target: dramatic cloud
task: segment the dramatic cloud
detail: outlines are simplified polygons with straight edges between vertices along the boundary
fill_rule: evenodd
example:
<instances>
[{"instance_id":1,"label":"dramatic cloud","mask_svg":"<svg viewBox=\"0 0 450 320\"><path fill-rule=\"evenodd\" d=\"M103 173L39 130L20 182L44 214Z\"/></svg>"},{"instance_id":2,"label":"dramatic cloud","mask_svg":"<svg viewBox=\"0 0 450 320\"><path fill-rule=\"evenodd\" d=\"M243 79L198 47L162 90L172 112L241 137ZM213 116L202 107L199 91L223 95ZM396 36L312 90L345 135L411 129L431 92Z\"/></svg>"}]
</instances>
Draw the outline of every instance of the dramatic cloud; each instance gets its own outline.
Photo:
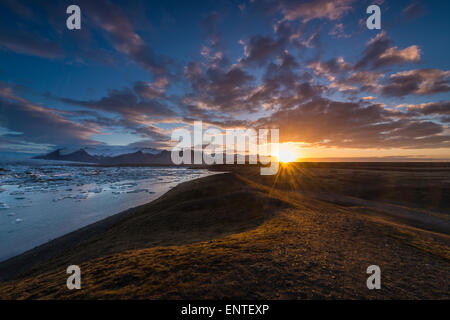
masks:
<instances>
[{"instance_id":1,"label":"dramatic cloud","mask_svg":"<svg viewBox=\"0 0 450 320\"><path fill-rule=\"evenodd\" d=\"M7 129L12 133L4 135L10 142L25 140L29 142L59 145L81 144L85 145L98 143L90 139L91 135L99 133L96 127L87 126L68 120L54 111L34 104L22 98L15 96L10 88L0 84L0 126Z\"/></svg>"},{"instance_id":2,"label":"dramatic cloud","mask_svg":"<svg viewBox=\"0 0 450 320\"><path fill-rule=\"evenodd\" d=\"M252 90L247 99L249 105L254 107L261 106L265 109L291 108L316 96L320 96L323 90L322 86L312 85L305 80L310 80L307 73L303 74L299 73L300 67L293 56L286 52L278 57L278 64L274 63L270 63L267 68L262 80L262 84Z\"/></svg>"},{"instance_id":3,"label":"dramatic cloud","mask_svg":"<svg viewBox=\"0 0 450 320\"><path fill-rule=\"evenodd\" d=\"M392 65L408 63L419 62L421 57L419 48L415 45L413 45L404 49L399 49L398 47L392 46L392 41L387 36L385 32L383 31L374 38L369 41L365 50L362 58L355 66L356 69L367 68L376 69Z\"/></svg>"},{"instance_id":4,"label":"dramatic cloud","mask_svg":"<svg viewBox=\"0 0 450 320\"><path fill-rule=\"evenodd\" d=\"M361 90L368 91L376 91L378 86L378 83L379 79L384 77L384 73L378 73L366 71L362 71L360 72L356 72L351 74L351 75L347 80L346 78L346 83L354 85L359 85L361 88Z\"/></svg>"},{"instance_id":5,"label":"dramatic cloud","mask_svg":"<svg viewBox=\"0 0 450 320\"><path fill-rule=\"evenodd\" d=\"M200 115L203 120L208 115L215 119L219 118L217 114L211 115L210 111L219 111L223 113L252 112L260 110L272 110L280 108L291 108L316 96L320 96L323 91L322 85L312 85L307 81L311 80L311 75L300 71L300 66L292 55L283 53L277 57L277 63L273 62L269 63L259 85L254 85L254 78L237 65L228 69L208 68L204 74L198 64L190 63L185 68L185 77L191 81L193 91L184 96L183 103L189 107L192 114ZM220 117L225 116L221 113Z\"/></svg>"},{"instance_id":6,"label":"dramatic cloud","mask_svg":"<svg viewBox=\"0 0 450 320\"><path fill-rule=\"evenodd\" d=\"M329 87L333 89L337 89L342 92L356 92L357 90L364 91L376 92L379 86L378 81L385 76L383 73L368 71L354 71L355 69L351 63L345 62L343 57L337 57L324 62L318 61L309 62L308 66L314 73L317 76L327 78L330 83Z\"/></svg>"},{"instance_id":7,"label":"dramatic cloud","mask_svg":"<svg viewBox=\"0 0 450 320\"><path fill-rule=\"evenodd\" d=\"M245 98L248 91L249 93L250 83L255 78L239 67L232 67L225 70L218 68L208 68L203 74L198 66L190 63L185 70L185 75L191 80L192 92L186 95L183 102L187 105L195 105L203 109L218 110L228 112L237 111L245 107Z\"/></svg>"},{"instance_id":8,"label":"dramatic cloud","mask_svg":"<svg viewBox=\"0 0 450 320\"><path fill-rule=\"evenodd\" d=\"M161 133L159 129L152 124L157 120L174 115L174 112L164 103L156 99L148 99L154 96L159 97L156 85L163 86L167 83L163 81L151 84L144 82L137 82L132 90L128 88L121 90L111 90L108 95L98 100L91 100L87 101L64 98L58 98L59 101L74 105L119 115L120 119L114 119L104 118L96 120L91 120L91 123L113 127L125 128L131 132L147 138L160 139L166 139L167 137Z\"/></svg>"},{"instance_id":9,"label":"dramatic cloud","mask_svg":"<svg viewBox=\"0 0 450 320\"><path fill-rule=\"evenodd\" d=\"M436 123L428 121L412 121L405 119L399 119L398 113L387 110L378 104L364 106L357 103L331 101L326 99L316 99L310 102L301 105L293 109L278 111L268 117L260 119L255 125L261 127L267 127L284 128L280 132L280 138L282 142L297 141L316 146L358 148L378 148L382 146L386 148L392 147L417 148L450 147L450 135L443 135L443 127Z\"/></svg>"},{"instance_id":10,"label":"dramatic cloud","mask_svg":"<svg viewBox=\"0 0 450 320\"><path fill-rule=\"evenodd\" d=\"M157 55L134 30L131 22L122 10L108 1L104 0L96 1L82 1L82 5L89 14L89 17L95 21L102 29L109 33L113 44L117 50L127 55L130 59L134 61L150 72L157 75L169 74L169 66L172 60L164 55Z\"/></svg>"},{"instance_id":11,"label":"dramatic cloud","mask_svg":"<svg viewBox=\"0 0 450 320\"><path fill-rule=\"evenodd\" d=\"M311 35L309 39L302 39L303 33L302 27L298 27L294 28L288 21L280 21L274 25L274 35L256 35L251 37L246 41L240 40L240 42L244 47L244 52L245 58L241 59L241 63L245 65L250 65L262 67L275 58L287 52L288 46L291 43L298 48L310 48L320 45L316 31Z\"/></svg>"},{"instance_id":12,"label":"dramatic cloud","mask_svg":"<svg viewBox=\"0 0 450 320\"><path fill-rule=\"evenodd\" d=\"M367 30L365 26L365 5L352 0L253 0L238 4L210 4L189 11L186 24L186 6L158 5L158 10L147 2L137 2L127 6L124 1L108 0L77 0L83 12L82 30L68 31L65 27L67 1L57 2L44 0L39 4L6 0L0 6L0 23L4 32L0 33L0 50L7 50L0 72L2 79L31 87L25 94L18 94L18 86L0 84L0 141L11 144L95 144L91 137L104 133L124 134L120 142L143 140L135 145L166 147L172 128L190 126L194 121L202 120L204 124L222 128L237 127L279 127L282 141L302 142L310 146L338 148L449 148L449 109L450 73L441 59L427 53L440 46L419 36L416 43L400 45L389 38L385 31ZM406 6L390 1L389 12L397 11L401 24L402 16L412 20L422 14L425 8L416 1ZM57 102L58 107L50 108L20 97ZM39 67L39 72L27 69L37 60L28 56L47 58ZM407 32L420 32L411 25L411 29L400 28L391 36L402 37ZM352 31L361 17L365 33ZM420 69L412 64L421 63L423 55L427 68ZM108 92L99 97L98 92Z\"/></svg>"},{"instance_id":13,"label":"dramatic cloud","mask_svg":"<svg viewBox=\"0 0 450 320\"><path fill-rule=\"evenodd\" d=\"M148 93L148 91L144 90L148 88L148 83L137 82L135 86L135 91L127 88L120 90L115 89L110 91L108 95L98 100L85 101L65 98L60 98L59 100L64 102L97 110L116 113L121 115L126 118L143 117L171 116L173 113L166 105L156 100L151 100L143 99ZM140 96L139 94L143 94L145 96Z\"/></svg>"},{"instance_id":14,"label":"dramatic cloud","mask_svg":"<svg viewBox=\"0 0 450 320\"><path fill-rule=\"evenodd\" d=\"M427 95L446 92L450 92L450 71L444 71L436 69L416 69L418 70L402 71L391 75L382 88L381 91L384 95L391 96L402 96L410 94Z\"/></svg>"},{"instance_id":15,"label":"dramatic cloud","mask_svg":"<svg viewBox=\"0 0 450 320\"><path fill-rule=\"evenodd\" d=\"M359 90L360 91L377 92L379 88L379 80L384 77L384 73L379 73L367 71L361 71L355 72L349 74L348 78L342 78L331 83L330 88L336 88L340 91L345 91L350 92Z\"/></svg>"},{"instance_id":16,"label":"dramatic cloud","mask_svg":"<svg viewBox=\"0 0 450 320\"><path fill-rule=\"evenodd\" d=\"M373 65L376 67L379 65L397 64L409 62L420 62L420 52L419 48L415 45L413 45L402 50L397 47L393 47L388 49L383 53L379 56L379 60Z\"/></svg>"},{"instance_id":17,"label":"dramatic cloud","mask_svg":"<svg viewBox=\"0 0 450 320\"><path fill-rule=\"evenodd\" d=\"M270 36L261 36L257 35L250 38L248 42L244 44L244 50L245 58L241 60L245 64L251 64L253 63L259 66L264 65L269 59L281 54L284 50L286 42L285 38L275 39Z\"/></svg>"},{"instance_id":18,"label":"dramatic cloud","mask_svg":"<svg viewBox=\"0 0 450 320\"><path fill-rule=\"evenodd\" d=\"M395 138L395 136L407 138L417 138L431 136L438 134L443 132L443 127L436 123L428 121L423 121L421 122L412 122L405 126L397 129L392 132L392 134ZM447 141L450 142L450 136L446 136Z\"/></svg>"}]
</instances>

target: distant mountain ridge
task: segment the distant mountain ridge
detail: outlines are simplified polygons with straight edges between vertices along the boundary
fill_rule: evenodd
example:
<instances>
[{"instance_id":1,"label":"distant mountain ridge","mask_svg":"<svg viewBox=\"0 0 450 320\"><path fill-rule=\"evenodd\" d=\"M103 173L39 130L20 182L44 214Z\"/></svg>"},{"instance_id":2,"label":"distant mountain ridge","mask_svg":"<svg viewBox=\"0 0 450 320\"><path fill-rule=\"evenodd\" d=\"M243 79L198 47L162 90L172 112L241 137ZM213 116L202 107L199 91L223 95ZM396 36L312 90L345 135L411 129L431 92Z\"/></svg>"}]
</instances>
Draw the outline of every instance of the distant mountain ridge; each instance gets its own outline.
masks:
<instances>
[{"instance_id":1,"label":"distant mountain ridge","mask_svg":"<svg viewBox=\"0 0 450 320\"><path fill-rule=\"evenodd\" d=\"M88 147L84 148L74 149L61 148L44 155L35 156L33 159L53 160L100 164L154 164L169 165L173 164L170 151L147 148L137 149L139 148L103 148Z\"/></svg>"},{"instance_id":2,"label":"distant mountain ridge","mask_svg":"<svg viewBox=\"0 0 450 320\"><path fill-rule=\"evenodd\" d=\"M142 148L115 146L93 146L95 147L73 148L61 148L44 155L36 156L32 159L51 160L86 163L115 165L128 164L144 164L167 165L176 165L172 162L171 155L171 151L148 148ZM187 148L184 152L191 152L191 160L193 165L194 163L195 154L200 153L200 159L202 159L202 164L205 164L201 151L194 151ZM249 163L249 157L245 155L245 163ZM225 154L222 154L223 159L223 163L226 163ZM235 164L236 162L236 154L234 154ZM180 157L184 153L180 152Z\"/></svg>"}]
</instances>

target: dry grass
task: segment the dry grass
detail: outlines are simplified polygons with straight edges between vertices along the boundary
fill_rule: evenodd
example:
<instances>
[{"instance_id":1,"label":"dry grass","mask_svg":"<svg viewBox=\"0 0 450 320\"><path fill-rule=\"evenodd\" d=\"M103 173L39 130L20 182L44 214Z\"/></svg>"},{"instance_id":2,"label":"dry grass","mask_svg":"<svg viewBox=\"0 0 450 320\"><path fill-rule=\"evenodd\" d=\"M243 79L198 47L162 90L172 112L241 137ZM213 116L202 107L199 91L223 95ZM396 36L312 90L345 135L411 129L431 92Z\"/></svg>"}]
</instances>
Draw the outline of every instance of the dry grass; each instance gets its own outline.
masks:
<instances>
[{"instance_id":1,"label":"dry grass","mask_svg":"<svg viewBox=\"0 0 450 320\"><path fill-rule=\"evenodd\" d=\"M201 299L207 298L258 299L371 299L413 299L426 298L449 299L448 272L450 266L449 235L418 228L366 208L346 206L319 200L302 192L300 174L283 172L276 178L259 177L256 170L245 169L238 172L213 176L182 184L154 202L138 208L90 229L86 229L38 249L44 259L39 259L35 253L22 256L0 265L0 270L14 279L0 283L0 298L7 299ZM65 268L71 264L80 265L82 272L82 291L67 291ZM371 291L366 288L366 268L373 264L380 265L382 272L382 289ZM12 272L22 265L21 275ZM312 173L303 172L312 180Z\"/></svg>"}]
</instances>

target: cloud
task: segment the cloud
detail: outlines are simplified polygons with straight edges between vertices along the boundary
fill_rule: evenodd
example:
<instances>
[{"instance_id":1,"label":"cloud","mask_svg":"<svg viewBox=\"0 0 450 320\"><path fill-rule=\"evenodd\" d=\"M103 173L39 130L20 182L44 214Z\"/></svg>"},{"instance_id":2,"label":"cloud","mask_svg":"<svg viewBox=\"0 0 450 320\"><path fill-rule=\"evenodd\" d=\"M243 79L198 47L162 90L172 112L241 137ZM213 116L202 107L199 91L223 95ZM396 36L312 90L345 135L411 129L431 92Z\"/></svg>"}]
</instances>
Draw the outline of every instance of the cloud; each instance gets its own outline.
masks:
<instances>
[{"instance_id":1,"label":"cloud","mask_svg":"<svg viewBox=\"0 0 450 320\"><path fill-rule=\"evenodd\" d=\"M337 88L339 91L348 93L367 92L377 92L380 86L379 84L379 80L384 77L384 73L379 73L368 71L351 72L348 77L345 79L346 74L339 79L334 81L330 84L330 88Z\"/></svg>"},{"instance_id":2,"label":"cloud","mask_svg":"<svg viewBox=\"0 0 450 320\"><path fill-rule=\"evenodd\" d=\"M304 27L301 27L297 30L293 27L291 23L287 21L279 21L273 25L274 31L274 35L255 35L250 37L247 41L242 40L238 41L244 46L244 58L240 60L242 65L255 65L261 67L265 65L274 58L279 56L282 54L287 52L289 43L293 43L297 47L305 47L305 41L312 47L318 44L318 38L317 33L313 33L310 38L310 39L301 41L300 39L303 33Z\"/></svg>"},{"instance_id":3,"label":"cloud","mask_svg":"<svg viewBox=\"0 0 450 320\"><path fill-rule=\"evenodd\" d=\"M310 101L292 109L281 109L270 116L259 119L254 125L258 127L265 127L280 128L280 142L296 141L305 143L311 146L350 148L423 148L450 147L450 136L444 134L443 126L437 123L429 121L416 121L406 118L399 117L399 113L388 110L379 104L371 104L367 106L359 103L334 101L321 98Z\"/></svg>"},{"instance_id":4,"label":"cloud","mask_svg":"<svg viewBox=\"0 0 450 320\"><path fill-rule=\"evenodd\" d=\"M422 121L420 122L412 122L402 127L397 129L392 132L393 136L398 136L406 138L417 138L431 136L438 134L443 132L443 128L442 125L429 121ZM447 136L447 138L450 142L450 136Z\"/></svg>"},{"instance_id":5,"label":"cloud","mask_svg":"<svg viewBox=\"0 0 450 320\"><path fill-rule=\"evenodd\" d=\"M148 83L142 82L137 82L135 85L133 90L126 88L121 90L115 89L109 91L108 95L98 100L90 100L86 101L67 98L59 98L58 100L67 103L101 111L116 113L121 115L126 118L145 117L150 117L169 116L174 114L165 104L160 102L157 100L150 100L146 99L145 95L149 94L148 89Z\"/></svg>"},{"instance_id":6,"label":"cloud","mask_svg":"<svg viewBox=\"0 0 450 320\"><path fill-rule=\"evenodd\" d=\"M363 91L376 92L379 88L379 80L384 77L383 73L368 71L358 71L352 64L345 61L343 57L337 57L324 62L318 61L311 61L307 66L309 68L313 71L316 76L327 78L330 83L329 88L333 89L337 89L342 92L355 93L358 91Z\"/></svg>"},{"instance_id":7,"label":"cloud","mask_svg":"<svg viewBox=\"0 0 450 320\"><path fill-rule=\"evenodd\" d=\"M43 0L41 4L30 3L25 7L30 10L24 10L25 6L19 5L13 1L8 1L7 5L8 9L16 13L22 21L17 21L14 30L4 30L0 35L0 48L2 47L19 53L53 59L58 58L70 57L76 61L83 63L85 58L107 64L113 63L116 57L106 50L97 47L93 50L91 40L93 30L92 25L94 24L107 33L107 38L115 49L124 54L132 61L136 63L147 71L157 76L170 74L170 69L174 62L169 57L155 53L153 49L145 43L144 39L135 31L131 22L124 10L107 0L99 0L95 1L83 0L76 1L83 11L82 29L76 32L68 33L65 26L66 15L65 10L70 3L58 2ZM42 36L42 34L49 34L49 25L51 30L50 34L58 40L50 40ZM72 56L71 51L77 48L77 54ZM62 36L70 38L70 43L64 40ZM67 47L65 51L62 46Z\"/></svg>"},{"instance_id":8,"label":"cloud","mask_svg":"<svg viewBox=\"0 0 450 320\"><path fill-rule=\"evenodd\" d=\"M0 125L12 132L3 136L9 139L10 142L26 140L28 142L59 145L82 144L93 144L98 143L90 139L91 135L100 133L96 127L84 125L67 119L56 112L47 108L32 103L27 100L14 95L10 87L0 84Z\"/></svg>"},{"instance_id":9,"label":"cloud","mask_svg":"<svg viewBox=\"0 0 450 320\"><path fill-rule=\"evenodd\" d=\"M280 54L285 50L286 40L285 38L274 39L273 37L269 36L264 36L258 35L250 38L249 41L244 44L244 50L245 58L243 58L241 62L245 64L255 64L258 66L262 66L270 59Z\"/></svg>"},{"instance_id":10,"label":"cloud","mask_svg":"<svg viewBox=\"0 0 450 320\"><path fill-rule=\"evenodd\" d=\"M0 34L0 48L2 47L13 51L18 53L52 59L58 58L62 58L64 56L64 52L59 43L51 41L47 39L42 38L42 36L21 31L17 30L13 31L9 30L3 30Z\"/></svg>"},{"instance_id":11,"label":"cloud","mask_svg":"<svg viewBox=\"0 0 450 320\"><path fill-rule=\"evenodd\" d=\"M425 13L425 7L418 2L416 1L414 1L404 9L402 10L402 14L405 18L409 20L413 20L421 16Z\"/></svg>"},{"instance_id":12,"label":"cloud","mask_svg":"<svg viewBox=\"0 0 450 320\"><path fill-rule=\"evenodd\" d=\"M407 108L408 111L410 111L425 115L450 115L450 101L447 101L443 102L433 102L416 105L409 105Z\"/></svg>"},{"instance_id":13,"label":"cloud","mask_svg":"<svg viewBox=\"0 0 450 320\"><path fill-rule=\"evenodd\" d=\"M315 19L323 19L336 20L341 18L345 14L352 10L351 4L354 0L326 0L304 1L281 0L281 10L286 20L294 20L300 18L305 22Z\"/></svg>"},{"instance_id":14,"label":"cloud","mask_svg":"<svg viewBox=\"0 0 450 320\"><path fill-rule=\"evenodd\" d=\"M440 119L441 122L446 123L450 123L450 116L442 116Z\"/></svg>"},{"instance_id":15,"label":"cloud","mask_svg":"<svg viewBox=\"0 0 450 320\"><path fill-rule=\"evenodd\" d=\"M170 141L168 138L162 141L154 140L148 140L150 139L143 140L129 144L128 147L145 148L164 148L168 146Z\"/></svg>"},{"instance_id":16,"label":"cloud","mask_svg":"<svg viewBox=\"0 0 450 320\"><path fill-rule=\"evenodd\" d=\"M352 10L353 0L304 0L254 1L246 2L245 19L250 17L252 8L260 6L273 15L266 21L275 28L268 34L250 34L240 41L244 48L244 57L238 59L233 45L224 45L230 31L219 28L225 17L222 12L214 12L201 19L200 61L186 57L184 70L178 70L178 64L165 55L155 53L156 45L147 44L141 31L145 29L136 21L146 16L143 9L140 15L128 15L131 9L120 2L104 0L92 1L80 0L88 33L72 33L70 40L52 43L49 39L58 38L50 32L43 33L49 38L34 37L34 25L45 30L49 22L52 27L57 23L64 30L65 11L47 1L42 11L25 11L19 6L14 8L19 20L31 15L38 21L25 25L23 31L0 33L0 46L8 50L51 59L72 57L69 49L75 49L80 60L88 58L105 63L117 62L124 57L151 73L150 81L136 81L126 88L111 90L104 96L98 99L48 97L84 110L70 111L46 108L14 95L12 87L0 86L1 125L9 125L8 140L15 136L28 141L59 143L63 141L82 144L96 143L90 137L106 129L130 133L143 138L142 145L164 145L168 138L168 130L162 130L157 123L170 123L170 127L189 124L201 118L205 123L224 128L237 126L278 127L283 141L299 141L315 146L351 148L410 148L449 147L448 129L445 125L450 118L448 102L431 102L390 110L376 96L402 97L411 94L424 96L449 91L449 71L434 69L421 69L405 71L391 70L386 68L420 62L423 49L416 45L397 47L384 31L369 41L360 56L330 57L333 51L321 51L329 46L324 40L330 36L338 38L347 37L341 19ZM412 17L419 6L414 2L403 11L404 16ZM349 98L351 102L334 101L324 98L336 95L341 98ZM39 124L46 126L51 135L39 135ZM182 78L175 89L170 87L171 82L178 79ZM43 12L49 14L49 21L39 19ZM23 112L25 124L21 125L18 120ZM16 129L21 135L13 135Z\"/></svg>"},{"instance_id":17,"label":"cloud","mask_svg":"<svg viewBox=\"0 0 450 320\"><path fill-rule=\"evenodd\" d=\"M417 45L413 45L402 50L397 47L393 47L388 49L383 53L379 57L379 59L376 64L373 65L376 67L382 65L397 64L409 62L420 62L420 50Z\"/></svg>"},{"instance_id":18,"label":"cloud","mask_svg":"<svg viewBox=\"0 0 450 320\"><path fill-rule=\"evenodd\" d=\"M185 95L182 101L189 109L190 114L199 115L204 121L209 115L213 119L230 121L226 114L249 113L264 110L273 110L279 108L291 108L316 96L320 95L323 91L323 87L319 85L312 85L307 81L311 81L311 75L301 70L300 66L292 54L284 52L277 57L276 62L270 62L265 69L259 84L255 85L255 79L241 67L233 65L230 69L210 68L203 72L199 64L191 63L185 67L185 76L191 81L192 91ZM221 112L220 117L216 112ZM214 115L209 111L215 111Z\"/></svg>"},{"instance_id":19,"label":"cloud","mask_svg":"<svg viewBox=\"0 0 450 320\"><path fill-rule=\"evenodd\" d=\"M420 61L421 55L419 47L415 45L413 45L404 49L400 49L396 46L392 46L392 41L387 36L384 30L375 37L369 41L361 59L355 66L356 69L367 68L376 69L397 64L416 63Z\"/></svg>"},{"instance_id":20,"label":"cloud","mask_svg":"<svg viewBox=\"0 0 450 320\"><path fill-rule=\"evenodd\" d=\"M381 89L382 94L389 96L402 96L411 94L422 95L430 95L450 91L450 71L444 71L436 69L416 69L418 70L403 71L393 74L387 80Z\"/></svg>"},{"instance_id":21,"label":"cloud","mask_svg":"<svg viewBox=\"0 0 450 320\"><path fill-rule=\"evenodd\" d=\"M347 34L345 34L344 30L344 26L342 23L338 23L340 24L337 24L330 30L329 35L333 36L337 38L347 38L351 36Z\"/></svg>"},{"instance_id":22,"label":"cloud","mask_svg":"<svg viewBox=\"0 0 450 320\"><path fill-rule=\"evenodd\" d=\"M202 74L202 70L200 64L196 62L190 62L185 66L184 70L184 74L187 79L192 80L198 79Z\"/></svg>"},{"instance_id":23,"label":"cloud","mask_svg":"<svg viewBox=\"0 0 450 320\"><path fill-rule=\"evenodd\" d=\"M203 109L215 110L217 111L230 112L242 110L246 110L245 105L245 98L250 89L250 84L255 78L238 66L233 66L227 69L209 67L205 72L202 72L199 66L195 64L190 64L185 68L185 73L190 81L192 92L186 94L183 99L184 105L194 105Z\"/></svg>"},{"instance_id":24,"label":"cloud","mask_svg":"<svg viewBox=\"0 0 450 320\"><path fill-rule=\"evenodd\" d=\"M110 35L113 44L116 50L125 54L133 61L140 65L146 70L157 75L165 75L170 74L169 67L173 61L168 57L163 55L157 55L150 46L148 46L142 38L135 32L131 22L121 9L110 2L106 0L99 0L97 1L82 1L82 5L89 14L90 18L105 31Z\"/></svg>"},{"instance_id":25,"label":"cloud","mask_svg":"<svg viewBox=\"0 0 450 320\"><path fill-rule=\"evenodd\" d=\"M216 12L213 12L201 21L201 25L206 34L207 41L210 43L212 48L217 49L215 50L220 49L222 45L221 41L222 41L219 30L219 25L222 19L221 15Z\"/></svg>"},{"instance_id":26,"label":"cloud","mask_svg":"<svg viewBox=\"0 0 450 320\"><path fill-rule=\"evenodd\" d=\"M134 84L134 90L141 98L146 99L153 99L162 98L164 95L165 90L168 85L169 81L168 82L167 78L163 77L158 79L152 83L143 81L139 81Z\"/></svg>"},{"instance_id":27,"label":"cloud","mask_svg":"<svg viewBox=\"0 0 450 320\"><path fill-rule=\"evenodd\" d=\"M343 57L336 57L338 58L333 58L325 62L317 61L319 60L310 62L307 66L309 68L313 71L316 76L325 76L328 80L333 81L337 75L343 74L353 70L353 65L345 61Z\"/></svg>"},{"instance_id":28,"label":"cloud","mask_svg":"<svg viewBox=\"0 0 450 320\"><path fill-rule=\"evenodd\" d=\"M355 85L359 85L361 88L361 90L368 91L376 91L378 86L378 83L379 79L384 77L384 73L380 73L365 71L361 71L359 72L355 72L351 74L349 78L344 82Z\"/></svg>"},{"instance_id":29,"label":"cloud","mask_svg":"<svg viewBox=\"0 0 450 320\"><path fill-rule=\"evenodd\" d=\"M152 125L158 119L162 119L176 114L163 102L159 99L162 95L163 87L168 84L162 80L156 82L150 83L140 81L135 83L133 89L125 88L121 90L114 89L109 91L108 95L98 100L79 100L67 98L55 98L62 102L95 110L119 115L120 119L102 118L98 118L88 121L91 123L111 127L124 128L131 132L146 138L161 139L167 138L158 128Z\"/></svg>"},{"instance_id":30,"label":"cloud","mask_svg":"<svg viewBox=\"0 0 450 320\"><path fill-rule=\"evenodd\" d=\"M262 79L262 83L251 91L248 95L247 102L254 108L262 106L264 109L291 108L314 97L319 96L323 92L323 88L318 85L312 85L306 81L311 80L309 73L301 73L300 66L293 56L287 53L284 53L278 57L278 63L270 63L267 67L266 71Z\"/></svg>"},{"instance_id":31,"label":"cloud","mask_svg":"<svg viewBox=\"0 0 450 320\"><path fill-rule=\"evenodd\" d=\"M200 53L205 60L207 65L212 68L221 67L219 68L224 68L230 66L230 62L228 58L225 53L228 47L224 45L221 32L219 31L219 27L220 23L223 19L223 15L216 12L213 12L207 16L201 21L200 25L204 34L204 39L203 43L201 47Z\"/></svg>"}]
</instances>

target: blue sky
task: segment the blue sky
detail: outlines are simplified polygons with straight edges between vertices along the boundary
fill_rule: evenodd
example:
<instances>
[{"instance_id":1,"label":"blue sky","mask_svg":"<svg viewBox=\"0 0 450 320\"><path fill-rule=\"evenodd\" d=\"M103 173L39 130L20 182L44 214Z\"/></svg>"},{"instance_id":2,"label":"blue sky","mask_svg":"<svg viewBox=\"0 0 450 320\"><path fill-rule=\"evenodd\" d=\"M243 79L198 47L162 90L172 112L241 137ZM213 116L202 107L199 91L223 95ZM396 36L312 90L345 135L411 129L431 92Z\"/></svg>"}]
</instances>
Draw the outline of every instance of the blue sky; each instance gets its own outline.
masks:
<instances>
[{"instance_id":1,"label":"blue sky","mask_svg":"<svg viewBox=\"0 0 450 320\"><path fill-rule=\"evenodd\" d=\"M202 1L20 1L7 0L0 3L0 151L43 152L62 146L101 144L120 145L130 144L163 148L170 146L170 131L175 128L191 126L194 120L201 120L207 125L223 128L240 127L276 127L280 129L281 142L290 142L304 157L349 156L396 156L450 159L449 46L449 4L441 1L388 1L316 0L247 1L241 0ZM74 3L82 9L82 30L67 30L65 8ZM377 3L381 9L382 30L369 30L366 26L366 7Z\"/></svg>"}]
</instances>

